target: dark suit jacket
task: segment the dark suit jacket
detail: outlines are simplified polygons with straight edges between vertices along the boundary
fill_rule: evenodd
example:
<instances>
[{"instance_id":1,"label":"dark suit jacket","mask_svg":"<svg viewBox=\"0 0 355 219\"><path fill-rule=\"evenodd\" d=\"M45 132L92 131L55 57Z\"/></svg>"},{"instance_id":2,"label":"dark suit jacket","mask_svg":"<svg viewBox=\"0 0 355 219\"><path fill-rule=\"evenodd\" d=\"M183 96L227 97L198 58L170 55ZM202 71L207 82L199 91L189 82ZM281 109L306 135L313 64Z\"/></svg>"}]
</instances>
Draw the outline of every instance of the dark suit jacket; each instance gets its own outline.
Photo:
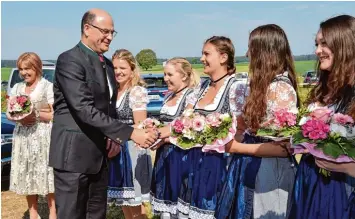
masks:
<instances>
[{"instance_id":1,"label":"dark suit jacket","mask_svg":"<svg viewBox=\"0 0 355 219\"><path fill-rule=\"evenodd\" d=\"M106 66L106 72L112 87L113 94L110 99L106 76L101 63L97 54L87 48L80 42L77 46L63 53L58 57L53 85L54 95L54 118L51 139L49 158L49 166L58 169L73 172L90 174L94 174L99 172L103 162L107 162L107 154L105 141L107 137L121 144L128 140L133 130L133 128L122 123L115 119L116 115L115 108L117 96L117 88L114 76L113 65L109 60L105 58Z\"/></svg>"}]
</instances>

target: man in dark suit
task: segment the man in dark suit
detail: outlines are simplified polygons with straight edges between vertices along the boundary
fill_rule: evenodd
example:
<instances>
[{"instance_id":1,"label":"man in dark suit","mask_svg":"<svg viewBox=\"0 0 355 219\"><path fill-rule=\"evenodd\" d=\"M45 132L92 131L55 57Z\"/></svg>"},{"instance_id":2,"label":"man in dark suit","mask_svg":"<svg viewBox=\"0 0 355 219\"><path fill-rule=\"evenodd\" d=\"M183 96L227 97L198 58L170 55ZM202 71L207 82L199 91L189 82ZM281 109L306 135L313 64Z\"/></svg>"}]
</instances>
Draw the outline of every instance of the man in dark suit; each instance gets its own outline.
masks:
<instances>
[{"instance_id":1,"label":"man in dark suit","mask_svg":"<svg viewBox=\"0 0 355 219\"><path fill-rule=\"evenodd\" d=\"M54 82L54 120L52 132L49 159L49 165L54 168L55 197L58 219L80 219L85 218L102 219L106 217L108 173L107 163L109 158L117 155L120 149L119 145L130 139L145 147L155 142L157 135L153 130L138 130L121 123L115 119L116 115L115 107L117 96L117 87L115 82L113 64L101 54L107 51L112 40L116 34L111 16L105 11L98 9L92 9L84 14L81 25L81 41L73 48L63 53L58 57Z\"/></svg>"}]
</instances>

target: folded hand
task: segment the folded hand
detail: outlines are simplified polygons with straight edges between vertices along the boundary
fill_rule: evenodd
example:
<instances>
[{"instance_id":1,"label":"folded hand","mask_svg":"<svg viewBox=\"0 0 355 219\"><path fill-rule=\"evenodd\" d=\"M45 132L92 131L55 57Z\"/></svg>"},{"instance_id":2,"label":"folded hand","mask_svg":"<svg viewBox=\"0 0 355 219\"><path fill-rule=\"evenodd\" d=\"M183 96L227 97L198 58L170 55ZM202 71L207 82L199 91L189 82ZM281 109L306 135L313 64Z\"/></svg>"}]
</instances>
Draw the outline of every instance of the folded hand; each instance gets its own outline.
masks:
<instances>
[{"instance_id":1,"label":"folded hand","mask_svg":"<svg viewBox=\"0 0 355 219\"><path fill-rule=\"evenodd\" d=\"M117 142L110 140L112 139L107 138L106 145L106 150L108 150L108 158L111 158L115 156L120 153L121 148L120 144L116 143Z\"/></svg>"},{"instance_id":2,"label":"folded hand","mask_svg":"<svg viewBox=\"0 0 355 219\"><path fill-rule=\"evenodd\" d=\"M36 115L34 111L32 113L21 120L19 122L24 126L28 127L33 126L36 122Z\"/></svg>"}]
</instances>

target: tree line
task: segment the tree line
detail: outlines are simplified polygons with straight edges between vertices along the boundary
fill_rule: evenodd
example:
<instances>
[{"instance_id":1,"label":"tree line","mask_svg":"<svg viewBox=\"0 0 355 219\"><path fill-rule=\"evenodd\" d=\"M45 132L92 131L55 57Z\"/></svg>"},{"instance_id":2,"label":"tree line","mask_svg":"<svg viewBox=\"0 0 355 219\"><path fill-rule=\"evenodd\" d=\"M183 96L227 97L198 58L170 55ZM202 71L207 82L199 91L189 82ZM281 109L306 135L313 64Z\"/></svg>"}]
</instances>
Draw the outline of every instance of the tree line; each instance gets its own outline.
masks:
<instances>
[{"instance_id":1,"label":"tree line","mask_svg":"<svg viewBox=\"0 0 355 219\"><path fill-rule=\"evenodd\" d=\"M141 68L145 70L151 69L154 66L163 64L164 62L168 60L169 59L163 58L157 58L156 54L153 50L149 49L143 49L136 55L136 59ZM297 61L301 61L316 60L316 55L312 54L308 54L310 55L302 55L294 56L294 60ZM1 67L7 67L12 68L16 67L16 60L1 60ZM200 57L184 57L192 64L202 64L200 60ZM238 56L236 57L235 58L235 63L245 63L249 62L248 58L245 56ZM56 63L56 60L45 60L54 63Z\"/></svg>"}]
</instances>

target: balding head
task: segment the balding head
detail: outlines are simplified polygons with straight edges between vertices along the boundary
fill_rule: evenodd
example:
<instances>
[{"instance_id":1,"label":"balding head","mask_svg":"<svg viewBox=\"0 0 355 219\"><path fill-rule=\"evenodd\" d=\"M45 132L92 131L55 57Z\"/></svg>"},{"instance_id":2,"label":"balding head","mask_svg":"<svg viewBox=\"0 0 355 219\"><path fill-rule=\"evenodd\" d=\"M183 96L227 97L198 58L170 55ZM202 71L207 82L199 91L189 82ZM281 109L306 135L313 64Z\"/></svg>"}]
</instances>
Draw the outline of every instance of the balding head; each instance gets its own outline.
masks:
<instances>
[{"instance_id":1,"label":"balding head","mask_svg":"<svg viewBox=\"0 0 355 219\"><path fill-rule=\"evenodd\" d=\"M84 14L81 21L81 34L84 34L84 25L87 24L92 24L96 19L100 19L101 20L103 18L111 19L112 22L112 18L111 15L107 12L101 9L93 8L95 9L91 9Z\"/></svg>"},{"instance_id":2,"label":"balding head","mask_svg":"<svg viewBox=\"0 0 355 219\"><path fill-rule=\"evenodd\" d=\"M111 15L107 12L101 9L91 9L85 13L82 19L81 26L81 32L82 36L81 38L82 42L88 46L97 53L101 54L107 51L112 40L115 35L116 31L114 31L114 26L113 21Z\"/></svg>"}]
</instances>

